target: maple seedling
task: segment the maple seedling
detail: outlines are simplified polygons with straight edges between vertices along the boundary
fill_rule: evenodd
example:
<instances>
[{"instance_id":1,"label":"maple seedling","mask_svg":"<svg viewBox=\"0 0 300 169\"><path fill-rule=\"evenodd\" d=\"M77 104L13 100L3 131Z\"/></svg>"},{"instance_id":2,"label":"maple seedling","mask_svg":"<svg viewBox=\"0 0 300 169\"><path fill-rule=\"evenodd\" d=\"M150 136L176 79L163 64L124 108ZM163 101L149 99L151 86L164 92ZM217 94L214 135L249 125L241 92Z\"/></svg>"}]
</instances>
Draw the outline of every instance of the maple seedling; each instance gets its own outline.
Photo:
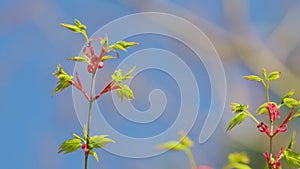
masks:
<instances>
[{"instance_id":1,"label":"maple seedling","mask_svg":"<svg viewBox=\"0 0 300 169\"><path fill-rule=\"evenodd\" d=\"M93 95L95 79L95 76L98 70L103 69L106 61L115 58L119 58L120 56L118 51L127 51L127 48L134 46L138 44L137 42L133 42L119 41L113 44L109 45L107 35L103 38L98 37L94 38L89 38L86 32L86 26L82 24L79 20L75 19L74 21L74 25L62 23L60 25L76 33L81 33L84 37L86 41L86 44L83 49L83 56L76 56L66 59L73 61L80 62L87 65L87 70L91 75L91 85L88 94L83 87L81 80L77 72L75 73L76 79L74 79L72 75L67 74L59 64L57 67L57 71L52 74L58 79L56 88L54 90L53 94L57 94L57 93L62 91L68 87L72 86L79 90L84 96L89 104L88 111L88 119L87 123L83 126L83 138L73 132L73 138L65 141L61 144L59 148L58 153L62 153L66 154L74 152L81 148L83 150L85 159L84 168L87 169L88 167L88 158L91 154L98 162L98 154L93 150L105 147L108 143L112 143L115 141L107 136L109 135L100 135L90 136L90 131L92 112L92 108L93 102L106 93L116 90L118 96L122 101L124 97L129 100L133 99L134 95L132 91L129 86L123 83L124 81L132 78L132 73L135 69L135 66L125 74L122 73L122 70L116 70L114 74L111 77L111 81L107 84L105 88L95 95ZM101 52L97 55L92 44L92 41L98 41L101 45ZM111 54L111 53L115 53L115 56Z\"/></svg>"},{"instance_id":2,"label":"maple seedling","mask_svg":"<svg viewBox=\"0 0 300 169\"><path fill-rule=\"evenodd\" d=\"M266 151L264 155L266 160L265 169L281 169L282 167L280 160L284 158L286 162L290 168L294 166L298 168L300 167L300 154L292 151L296 133L294 132L291 139L289 145L285 148L282 146L276 155L273 152L273 138L279 135L280 132L286 132L288 129L288 123L300 115L300 108L299 110L300 101L292 98L295 92L293 89L286 93L282 98L280 103L271 102L269 96L269 90L271 81L276 80L280 78L281 73L277 71L272 72L267 75L266 69L262 69L262 76L252 75L244 76L245 79L248 80L260 82L265 88L265 92L266 102L260 105L253 114L248 111L248 105L241 104L237 103L232 103L232 111L235 115L230 122L226 130L227 132L243 122L248 116L256 123L256 127L258 131L266 134L269 139L269 151ZM268 125L266 122L257 120L259 119L256 118L262 115L268 115ZM284 106L291 110L286 114L288 115L282 115L282 113L278 110ZM282 116L283 116L284 120L278 125L274 123Z\"/></svg>"}]
</instances>

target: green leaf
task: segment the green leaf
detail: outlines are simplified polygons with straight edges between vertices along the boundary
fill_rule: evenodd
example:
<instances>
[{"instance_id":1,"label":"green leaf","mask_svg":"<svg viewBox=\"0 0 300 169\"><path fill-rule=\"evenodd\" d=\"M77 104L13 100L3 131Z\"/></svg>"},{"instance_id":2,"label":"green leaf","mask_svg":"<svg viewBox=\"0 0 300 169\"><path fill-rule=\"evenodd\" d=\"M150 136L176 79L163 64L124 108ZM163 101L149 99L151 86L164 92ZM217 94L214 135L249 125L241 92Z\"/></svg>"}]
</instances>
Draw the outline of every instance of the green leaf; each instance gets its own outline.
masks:
<instances>
[{"instance_id":1,"label":"green leaf","mask_svg":"<svg viewBox=\"0 0 300 169\"><path fill-rule=\"evenodd\" d=\"M135 69L135 67L131 68L123 77L122 70L120 69L116 70L114 74L113 73L112 78L116 83L116 85L117 85L122 82L122 81L127 80L131 78L132 78L132 74L131 76L132 73Z\"/></svg>"},{"instance_id":2,"label":"green leaf","mask_svg":"<svg viewBox=\"0 0 300 169\"><path fill-rule=\"evenodd\" d=\"M121 41L117 42L118 44L125 48L127 48L138 45L138 43L136 42L128 42L124 41Z\"/></svg>"},{"instance_id":3,"label":"green leaf","mask_svg":"<svg viewBox=\"0 0 300 169\"><path fill-rule=\"evenodd\" d=\"M185 150L187 147L188 149L188 147L184 145L179 142L175 141L171 141L164 143L156 147L159 149L169 150L178 151Z\"/></svg>"},{"instance_id":4,"label":"green leaf","mask_svg":"<svg viewBox=\"0 0 300 169\"><path fill-rule=\"evenodd\" d=\"M256 115L259 116L263 114L268 113L268 109L266 108L267 104L268 103L265 103L263 104L257 108L258 109L254 112L258 114Z\"/></svg>"},{"instance_id":5,"label":"green leaf","mask_svg":"<svg viewBox=\"0 0 300 169\"><path fill-rule=\"evenodd\" d=\"M242 153L234 152L236 153L232 153L228 155L228 158L229 162L233 163L237 163L237 162L241 163L248 164L250 163L250 159L249 158L245 152L240 152Z\"/></svg>"},{"instance_id":6,"label":"green leaf","mask_svg":"<svg viewBox=\"0 0 300 169\"><path fill-rule=\"evenodd\" d=\"M79 26L82 25L80 21L78 19L74 19L74 22L77 27L81 27Z\"/></svg>"},{"instance_id":7,"label":"green leaf","mask_svg":"<svg viewBox=\"0 0 300 169\"><path fill-rule=\"evenodd\" d=\"M288 149L292 149L295 142L296 133L294 130L291 138L291 139L287 148Z\"/></svg>"},{"instance_id":8,"label":"green leaf","mask_svg":"<svg viewBox=\"0 0 300 169\"><path fill-rule=\"evenodd\" d=\"M90 58L84 55L82 56L76 56L71 58L67 58L67 60L75 61L80 62L87 62L89 65L90 61Z\"/></svg>"},{"instance_id":9,"label":"green leaf","mask_svg":"<svg viewBox=\"0 0 300 169\"><path fill-rule=\"evenodd\" d=\"M286 98L290 98L291 96L295 94L295 90L293 89L291 90L287 93L286 93L282 99L281 103L284 103L284 99Z\"/></svg>"},{"instance_id":10,"label":"green leaf","mask_svg":"<svg viewBox=\"0 0 300 169\"><path fill-rule=\"evenodd\" d=\"M132 91L128 86L123 84L119 84L119 86L118 84L119 88L117 88L117 93L118 97L122 100L120 101L123 101L123 97L127 98L129 100L134 99L134 95Z\"/></svg>"},{"instance_id":11,"label":"green leaf","mask_svg":"<svg viewBox=\"0 0 300 169\"><path fill-rule=\"evenodd\" d=\"M107 45L108 47L108 36L106 35L100 42L102 46L106 47Z\"/></svg>"},{"instance_id":12,"label":"green leaf","mask_svg":"<svg viewBox=\"0 0 300 169\"><path fill-rule=\"evenodd\" d=\"M88 138L87 133L86 125L84 123L83 130L84 136L84 140L87 140L87 136Z\"/></svg>"},{"instance_id":13,"label":"green leaf","mask_svg":"<svg viewBox=\"0 0 300 169\"><path fill-rule=\"evenodd\" d=\"M77 27L77 26L69 24L61 23L60 25L74 32L79 33L81 32L80 28Z\"/></svg>"},{"instance_id":14,"label":"green leaf","mask_svg":"<svg viewBox=\"0 0 300 169\"><path fill-rule=\"evenodd\" d=\"M300 108L292 117L290 120L292 120L298 117L299 115L300 117Z\"/></svg>"},{"instance_id":15,"label":"green leaf","mask_svg":"<svg viewBox=\"0 0 300 169\"><path fill-rule=\"evenodd\" d=\"M229 125L228 126L226 130L226 132L230 130L235 127L235 126L240 124L244 121L247 116L248 115L244 112L238 114L236 114L232 120L231 120Z\"/></svg>"},{"instance_id":16,"label":"green leaf","mask_svg":"<svg viewBox=\"0 0 300 169\"><path fill-rule=\"evenodd\" d=\"M57 72L54 72L53 74L59 81L56 83L58 84L55 89L53 93L54 96L57 93L62 91L66 88L72 84L69 83L73 82L73 78L72 76L67 74L62 68L61 65L58 65L57 68Z\"/></svg>"},{"instance_id":17,"label":"green leaf","mask_svg":"<svg viewBox=\"0 0 300 169\"><path fill-rule=\"evenodd\" d=\"M249 75L247 76L243 76L243 78L247 80L258 81L259 82L263 80L258 76L256 75Z\"/></svg>"},{"instance_id":18,"label":"green leaf","mask_svg":"<svg viewBox=\"0 0 300 169\"><path fill-rule=\"evenodd\" d=\"M117 69L119 70L116 70L114 74L112 75L112 79L117 83L121 83L123 80L122 70L121 69Z\"/></svg>"},{"instance_id":19,"label":"green leaf","mask_svg":"<svg viewBox=\"0 0 300 169\"><path fill-rule=\"evenodd\" d=\"M280 78L280 76L281 72L279 72L275 71L277 72L272 72L269 74L267 79L270 80L275 80L279 78Z\"/></svg>"},{"instance_id":20,"label":"green leaf","mask_svg":"<svg viewBox=\"0 0 300 169\"><path fill-rule=\"evenodd\" d=\"M229 161L227 165L223 168L226 169L251 169L251 167L247 165L250 163L250 160L246 153L243 152L239 153L235 152L237 153L232 153L228 155L228 161Z\"/></svg>"},{"instance_id":21,"label":"green leaf","mask_svg":"<svg viewBox=\"0 0 300 169\"><path fill-rule=\"evenodd\" d=\"M74 23L81 31L82 32L86 30L86 26L82 24L79 20L75 19L74 18Z\"/></svg>"},{"instance_id":22,"label":"green leaf","mask_svg":"<svg viewBox=\"0 0 300 169\"><path fill-rule=\"evenodd\" d=\"M269 169L269 164L266 162L264 169Z\"/></svg>"},{"instance_id":23,"label":"green leaf","mask_svg":"<svg viewBox=\"0 0 300 169\"><path fill-rule=\"evenodd\" d=\"M118 42L114 44L109 46L110 50L117 50L128 51L125 49L133 46L134 46L138 44L137 42L130 42L122 41L118 41Z\"/></svg>"},{"instance_id":24,"label":"green leaf","mask_svg":"<svg viewBox=\"0 0 300 169\"><path fill-rule=\"evenodd\" d=\"M181 131L179 134L180 142L181 144L187 147L191 147L195 144L193 142L187 135L184 131Z\"/></svg>"},{"instance_id":25,"label":"green leaf","mask_svg":"<svg viewBox=\"0 0 300 169\"><path fill-rule=\"evenodd\" d=\"M124 75L122 80L125 81L123 80L131 79L132 78L132 74L135 69L137 68L135 66L132 68Z\"/></svg>"},{"instance_id":26,"label":"green leaf","mask_svg":"<svg viewBox=\"0 0 300 169\"><path fill-rule=\"evenodd\" d=\"M235 163L231 165L231 168L238 169L250 169L252 168L247 165L248 164Z\"/></svg>"},{"instance_id":27,"label":"green leaf","mask_svg":"<svg viewBox=\"0 0 300 169\"><path fill-rule=\"evenodd\" d=\"M114 44L108 47L112 50L118 50L127 51L124 47L119 44Z\"/></svg>"},{"instance_id":28,"label":"green leaf","mask_svg":"<svg viewBox=\"0 0 300 169\"><path fill-rule=\"evenodd\" d=\"M92 150L90 150L91 155L95 158L98 163L99 159L98 156L96 152Z\"/></svg>"},{"instance_id":29,"label":"green leaf","mask_svg":"<svg viewBox=\"0 0 300 169\"><path fill-rule=\"evenodd\" d=\"M300 154L292 151L291 149L285 149L283 153L284 153L284 156L289 167L294 166L298 168L300 167Z\"/></svg>"},{"instance_id":30,"label":"green leaf","mask_svg":"<svg viewBox=\"0 0 300 169\"><path fill-rule=\"evenodd\" d=\"M106 55L102 57L101 61L103 62L110 59L115 58L114 56Z\"/></svg>"},{"instance_id":31,"label":"green leaf","mask_svg":"<svg viewBox=\"0 0 300 169\"><path fill-rule=\"evenodd\" d=\"M292 98L286 98L282 100L284 101L283 102L287 107L292 109L293 108L296 106L298 106L299 102L296 100Z\"/></svg>"},{"instance_id":32,"label":"green leaf","mask_svg":"<svg viewBox=\"0 0 300 169\"><path fill-rule=\"evenodd\" d=\"M63 152L65 154L67 154L78 150L81 146L81 140L76 138L72 139L66 141L61 144L59 148L58 153L62 153Z\"/></svg>"},{"instance_id":33,"label":"green leaf","mask_svg":"<svg viewBox=\"0 0 300 169\"><path fill-rule=\"evenodd\" d=\"M62 23L60 25L72 31L77 33L84 32L86 30L86 26L82 24L81 23L79 20L75 19L74 22L75 25L68 24Z\"/></svg>"},{"instance_id":34,"label":"green leaf","mask_svg":"<svg viewBox=\"0 0 300 169\"><path fill-rule=\"evenodd\" d=\"M262 74L265 80L266 78L267 80L267 75L266 70L264 67L262 70Z\"/></svg>"},{"instance_id":35,"label":"green leaf","mask_svg":"<svg viewBox=\"0 0 300 169\"><path fill-rule=\"evenodd\" d=\"M101 148L105 147L108 143L112 143L115 141L109 138L105 138L108 136L106 135L96 135L98 136L94 136L90 138L90 146L93 148Z\"/></svg>"},{"instance_id":36,"label":"green leaf","mask_svg":"<svg viewBox=\"0 0 300 169\"><path fill-rule=\"evenodd\" d=\"M234 113L240 113L248 109L248 105L245 105L232 102L231 105L233 114Z\"/></svg>"},{"instance_id":37,"label":"green leaf","mask_svg":"<svg viewBox=\"0 0 300 169\"><path fill-rule=\"evenodd\" d=\"M72 134L75 139L79 139L80 140L83 142L86 141L78 135L74 133Z\"/></svg>"}]
</instances>

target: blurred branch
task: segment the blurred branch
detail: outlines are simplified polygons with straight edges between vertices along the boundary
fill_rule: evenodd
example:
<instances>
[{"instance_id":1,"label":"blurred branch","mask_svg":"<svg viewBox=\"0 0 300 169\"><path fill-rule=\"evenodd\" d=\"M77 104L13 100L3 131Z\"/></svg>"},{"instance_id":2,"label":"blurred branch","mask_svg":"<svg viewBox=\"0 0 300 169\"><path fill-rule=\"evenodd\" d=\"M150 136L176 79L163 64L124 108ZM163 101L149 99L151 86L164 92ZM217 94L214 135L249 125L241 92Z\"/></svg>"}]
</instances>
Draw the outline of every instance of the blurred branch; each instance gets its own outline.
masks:
<instances>
[{"instance_id":1,"label":"blurred branch","mask_svg":"<svg viewBox=\"0 0 300 169\"><path fill-rule=\"evenodd\" d=\"M275 53L280 56L280 61L285 62L286 61L291 51L292 51L296 48L299 43L300 39L300 25L298 19L299 21L300 11L300 3L298 2L297 4L290 7L286 15L281 22L277 27L272 33L269 38L266 45Z\"/></svg>"},{"instance_id":2,"label":"blurred branch","mask_svg":"<svg viewBox=\"0 0 300 169\"><path fill-rule=\"evenodd\" d=\"M260 74L261 68L265 68L271 71L276 69L283 72L283 80L279 81L272 86L272 90L279 95L283 95L286 91L281 87L288 88L295 88L296 86L300 86L300 80L298 76L285 66L285 63L280 60L278 56L286 55L286 58L298 41L300 37L300 29L293 26L293 19L289 19L300 16L295 10L300 9L296 7L289 11L279 27L277 27L271 36L268 44L277 44L279 50L272 52L260 39L250 24L248 19L249 1L247 0L223 1L224 9L224 14L230 28L230 30L226 31L201 17L195 15L189 11L181 7L170 2L160 1L152 0L154 1L123 0L124 3L134 9L141 12L152 11L169 13L186 18L197 26L206 33L215 46L217 50L222 57L222 59L234 59L238 56L255 74ZM156 23L172 32L172 25L164 25L161 23ZM287 40L283 41L281 36L284 36L289 42L287 45L281 45L287 41ZM287 32L286 28L291 28L287 30L292 32ZM190 36L189 34L185 34L186 37ZM296 97L300 96L299 92ZM278 52L285 50L285 52Z\"/></svg>"},{"instance_id":3,"label":"blurred branch","mask_svg":"<svg viewBox=\"0 0 300 169\"><path fill-rule=\"evenodd\" d=\"M271 52L260 40L257 34L253 33L247 17L248 15L248 4L246 0L242 1L227 1L223 0L224 10L224 15L226 16L228 23L234 31L231 36L232 42L232 50L235 51L236 55L239 56L250 69L257 74L260 74L261 68L265 68L270 71L277 70L283 72L283 80L279 81L272 86L272 89L279 95L284 95L285 91L284 88L294 88L300 85L300 80L298 76L287 68L282 61L280 61L278 56L275 52ZM282 50L281 47L278 47L279 50ZM297 96L299 97L300 95L298 92ZM242 6L237 8L237 5ZM287 51L288 54L290 51ZM280 39L277 40L280 41Z\"/></svg>"}]
</instances>

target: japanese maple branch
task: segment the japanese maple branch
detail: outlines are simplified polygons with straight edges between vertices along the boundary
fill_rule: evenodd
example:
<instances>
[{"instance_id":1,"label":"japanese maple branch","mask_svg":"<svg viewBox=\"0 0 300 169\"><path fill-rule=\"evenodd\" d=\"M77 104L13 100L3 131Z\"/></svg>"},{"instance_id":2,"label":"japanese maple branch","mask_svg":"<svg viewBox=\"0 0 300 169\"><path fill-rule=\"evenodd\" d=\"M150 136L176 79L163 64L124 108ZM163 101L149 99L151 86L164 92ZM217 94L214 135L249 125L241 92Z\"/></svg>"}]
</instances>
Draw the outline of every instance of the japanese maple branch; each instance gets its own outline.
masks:
<instances>
[{"instance_id":1,"label":"japanese maple branch","mask_svg":"<svg viewBox=\"0 0 300 169\"><path fill-rule=\"evenodd\" d=\"M92 99L93 101L96 100L105 93L119 88L119 86L114 86L115 82L116 81L111 81L103 90Z\"/></svg>"}]
</instances>

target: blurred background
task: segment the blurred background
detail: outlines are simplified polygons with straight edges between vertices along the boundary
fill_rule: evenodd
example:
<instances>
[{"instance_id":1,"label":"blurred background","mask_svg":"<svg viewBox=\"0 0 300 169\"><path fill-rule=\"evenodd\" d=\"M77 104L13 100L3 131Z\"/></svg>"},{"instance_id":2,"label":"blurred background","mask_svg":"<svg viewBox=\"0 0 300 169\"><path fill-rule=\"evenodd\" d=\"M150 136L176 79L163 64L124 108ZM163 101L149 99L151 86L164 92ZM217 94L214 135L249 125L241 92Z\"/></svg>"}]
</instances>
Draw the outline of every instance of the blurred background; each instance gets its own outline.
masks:
<instances>
[{"instance_id":1,"label":"blurred background","mask_svg":"<svg viewBox=\"0 0 300 169\"><path fill-rule=\"evenodd\" d=\"M291 89L300 90L300 45L300 1L294 0L250 0L217 1L191 0L187 1L171 0L154 0L150 1L132 0L49 1L45 0L0 0L0 60L1 123L1 146L2 152L0 158L2 168L12 169L17 168L47 169L83 168L83 153L79 151L69 155L56 154L59 144L70 137L73 132L79 133L82 129L73 107L71 88L53 97L52 92L56 85L56 80L52 75L56 68L57 64L61 64L67 72L72 72L74 68L74 63L64 59L77 55L84 44L83 36L72 33L60 27L58 23L72 23L74 18L81 20L88 27L87 31L90 35L109 22L123 16L140 12L163 12L177 15L190 21L205 33L212 42L219 54L225 70L227 86L226 107L223 114L222 120L217 129L210 139L202 144L197 144L198 136L210 105L210 87L209 76L203 64L186 46L171 38L153 35L136 36L130 39L141 42L140 46L130 49L128 53L121 53L122 57L126 57L129 53L146 48L159 48L171 51L179 56L188 64L195 74L199 87L201 104L196 122L189 135L196 143L192 150L198 165L207 165L217 168L221 168L227 164L227 154L236 151L246 151L251 159L253 168L262 168L264 161L263 153L267 150L268 144L267 138L264 134L257 132L255 124L249 119L229 133L224 133L225 129L233 115L230 109L230 102L237 102L251 105L249 109L253 111L265 100L263 85L245 80L241 76L252 74L260 74L262 68L266 68L268 72L277 71L282 71L282 78L271 84L271 99L278 102L283 95ZM136 94L136 99L131 102L140 110L146 110L149 106L148 96L151 89L160 88L165 92L168 100L165 116L156 124L147 125L133 124L123 119L113 109L107 108L112 98L106 97L98 101L107 119L120 132L133 137L143 137L157 134L169 126L176 117L176 111L180 102L178 88L175 81L167 74L153 70L149 70L139 74L133 81L131 85ZM142 159L133 159L117 156L100 149L99 154L100 163L90 158L90 168L128 168L135 169L166 168L181 169L190 167L187 159L182 152L169 152L154 157ZM291 137L291 131L276 136L275 153L281 145L286 146ZM297 119L288 126L299 132L299 120ZM109 63L107 69L113 70L115 65ZM289 110L282 110L282 118ZM296 144L295 151L300 151L300 146ZM296 92L295 98L300 98L300 93ZM108 113L104 110L110 110L116 113ZM128 152L135 148L128 146ZM165 29L166 25L160 25ZM139 85L144 84L142 89Z\"/></svg>"}]
</instances>

